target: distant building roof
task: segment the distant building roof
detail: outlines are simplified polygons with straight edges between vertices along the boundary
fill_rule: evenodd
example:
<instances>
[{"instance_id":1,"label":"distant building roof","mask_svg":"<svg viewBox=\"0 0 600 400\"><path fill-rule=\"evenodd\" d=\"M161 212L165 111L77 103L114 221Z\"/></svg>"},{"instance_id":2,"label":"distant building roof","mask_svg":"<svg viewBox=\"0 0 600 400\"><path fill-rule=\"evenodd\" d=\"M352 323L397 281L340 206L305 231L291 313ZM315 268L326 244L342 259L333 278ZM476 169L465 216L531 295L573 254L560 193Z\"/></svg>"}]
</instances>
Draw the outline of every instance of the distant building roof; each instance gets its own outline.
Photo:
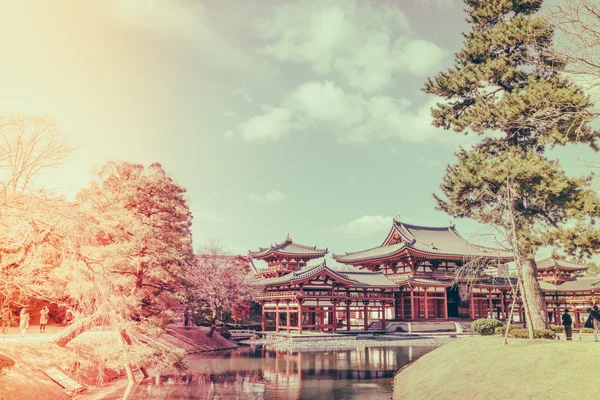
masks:
<instances>
[{"instance_id":1,"label":"distant building roof","mask_svg":"<svg viewBox=\"0 0 600 400\"><path fill-rule=\"evenodd\" d=\"M566 281L561 283L557 285L553 285L547 282L540 281L540 285L543 291L572 292L600 291L600 277L582 277L574 280Z\"/></svg>"},{"instance_id":2,"label":"distant building roof","mask_svg":"<svg viewBox=\"0 0 600 400\"><path fill-rule=\"evenodd\" d=\"M280 243L263 248L262 247L257 251L249 251L249 256L256 259L263 259L273 255L292 257L296 256L300 258L315 258L324 257L328 250L327 248L323 249L319 249L315 246L308 246L294 243L287 233L285 240Z\"/></svg>"},{"instance_id":3,"label":"distant building roof","mask_svg":"<svg viewBox=\"0 0 600 400\"><path fill-rule=\"evenodd\" d=\"M512 253L501 249L482 246L471 243L464 239L456 230L454 226L440 227L430 227L406 224L394 219L392 228L385 241L381 246L357 252L350 252L332 255L335 260L342 263L357 263L367 261L392 258L404 252L411 253L426 257L456 259L472 258L499 259L503 261L514 259Z\"/></svg>"},{"instance_id":4,"label":"distant building roof","mask_svg":"<svg viewBox=\"0 0 600 400\"><path fill-rule=\"evenodd\" d=\"M583 271L588 269L587 265L580 264L569 261L556 258L550 256L541 260L536 260L537 267L538 271L543 271L555 269L568 272Z\"/></svg>"},{"instance_id":5,"label":"distant building roof","mask_svg":"<svg viewBox=\"0 0 600 400\"><path fill-rule=\"evenodd\" d=\"M256 281L256 285L264 286L268 286L293 283L306 280L311 277L316 276L322 273L327 273L333 278L349 286L380 287L394 287L398 285L390 280L382 272L354 272L338 271L328 267L325 261L318 265L304 267L297 271L291 272L280 277Z\"/></svg>"}]
</instances>

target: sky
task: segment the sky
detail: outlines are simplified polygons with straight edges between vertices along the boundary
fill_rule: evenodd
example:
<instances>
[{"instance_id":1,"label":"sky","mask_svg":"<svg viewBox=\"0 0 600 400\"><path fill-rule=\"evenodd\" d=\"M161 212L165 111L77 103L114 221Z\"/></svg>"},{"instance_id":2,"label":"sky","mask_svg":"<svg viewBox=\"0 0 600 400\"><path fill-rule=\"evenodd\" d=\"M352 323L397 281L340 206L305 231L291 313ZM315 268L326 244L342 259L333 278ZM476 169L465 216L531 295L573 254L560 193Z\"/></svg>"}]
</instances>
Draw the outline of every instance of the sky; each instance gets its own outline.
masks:
<instances>
[{"instance_id":1,"label":"sky","mask_svg":"<svg viewBox=\"0 0 600 400\"><path fill-rule=\"evenodd\" d=\"M146 164L159 161L171 177L187 189L187 198L194 217L193 233L196 249L211 240L219 240L232 252L242 254L283 240L287 231L296 242L328 248L330 253L360 250L382 244L395 216L410 224L446 226L452 218L436 209L432 193L437 192L446 165L453 162L456 148L476 139L431 127L430 108L437 100L421 92L426 78L452 65L453 54L461 48L463 31L467 29L462 3L456 0L347 1L111 0L88 2L73 0L0 0L0 48L4 49L0 70L0 113L29 113L54 117L62 130L73 134L77 148L63 168L54 171L44 184L71 198L91 181L93 169L111 159ZM587 161L598 160L598 155L579 145L553 152L571 175L585 173ZM468 220L454 220L458 230L471 241L484 241L489 229Z\"/></svg>"}]
</instances>

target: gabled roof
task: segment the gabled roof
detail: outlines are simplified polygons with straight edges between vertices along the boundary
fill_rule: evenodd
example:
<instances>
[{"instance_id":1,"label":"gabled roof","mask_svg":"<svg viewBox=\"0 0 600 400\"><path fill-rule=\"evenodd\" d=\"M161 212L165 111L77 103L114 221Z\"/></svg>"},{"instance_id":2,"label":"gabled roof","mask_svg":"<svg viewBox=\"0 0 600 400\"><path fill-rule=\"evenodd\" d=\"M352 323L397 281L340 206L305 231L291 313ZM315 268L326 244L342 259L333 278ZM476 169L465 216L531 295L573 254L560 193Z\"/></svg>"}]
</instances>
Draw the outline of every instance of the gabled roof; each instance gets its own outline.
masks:
<instances>
[{"instance_id":1,"label":"gabled roof","mask_svg":"<svg viewBox=\"0 0 600 400\"><path fill-rule=\"evenodd\" d=\"M536 260L537 267L538 271L542 271L555 269L568 272L583 271L587 270L588 266L581 264L579 264L565 260L559 259L550 256L541 260Z\"/></svg>"},{"instance_id":2,"label":"gabled roof","mask_svg":"<svg viewBox=\"0 0 600 400\"><path fill-rule=\"evenodd\" d=\"M553 285L547 282L540 281L540 285L543 291L573 292L588 291L600 291L600 277L583 277L570 281L566 281L558 285Z\"/></svg>"},{"instance_id":3,"label":"gabled roof","mask_svg":"<svg viewBox=\"0 0 600 400\"><path fill-rule=\"evenodd\" d=\"M258 281L254 284L262 286L269 286L296 283L307 280L313 276L317 276L324 273L332 278L349 287L396 287L397 285L386 277L382 272L366 272L362 271L352 272L346 272L338 271L327 267L325 260L321 264L313 266L308 266L301 269L276 278L266 279Z\"/></svg>"},{"instance_id":4,"label":"gabled roof","mask_svg":"<svg viewBox=\"0 0 600 400\"><path fill-rule=\"evenodd\" d=\"M283 256L296 256L304 258L317 258L324 257L328 250L327 248L323 249L319 249L315 246L308 246L294 243L287 233L285 240L269 247L261 248L257 251L249 251L249 256L256 259L263 259L273 254Z\"/></svg>"},{"instance_id":5,"label":"gabled roof","mask_svg":"<svg viewBox=\"0 0 600 400\"><path fill-rule=\"evenodd\" d=\"M356 263L366 261L390 258L404 251L421 256L435 258L468 259L478 258L508 260L513 258L512 253L501 249L482 246L471 243L464 239L456 230L454 225L443 227L431 227L406 224L394 219L390 232L382 245L371 249L355 252L333 255L335 260L342 263Z\"/></svg>"}]
</instances>

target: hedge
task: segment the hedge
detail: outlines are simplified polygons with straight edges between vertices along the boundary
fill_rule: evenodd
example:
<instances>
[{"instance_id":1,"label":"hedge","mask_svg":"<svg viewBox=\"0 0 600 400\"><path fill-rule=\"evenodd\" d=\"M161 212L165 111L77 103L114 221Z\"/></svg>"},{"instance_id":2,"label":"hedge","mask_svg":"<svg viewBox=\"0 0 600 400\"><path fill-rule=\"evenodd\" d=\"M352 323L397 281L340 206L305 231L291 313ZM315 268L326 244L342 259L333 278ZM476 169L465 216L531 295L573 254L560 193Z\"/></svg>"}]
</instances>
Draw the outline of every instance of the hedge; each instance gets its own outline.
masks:
<instances>
[{"instance_id":1,"label":"hedge","mask_svg":"<svg viewBox=\"0 0 600 400\"><path fill-rule=\"evenodd\" d=\"M556 333L563 333L564 331L564 327L560 325L552 325L550 329Z\"/></svg>"},{"instance_id":2,"label":"hedge","mask_svg":"<svg viewBox=\"0 0 600 400\"><path fill-rule=\"evenodd\" d=\"M471 327L472 330L480 335L493 335L496 328L504 326L501 322L495 319L481 318L483 319L478 319L472 322Z\"/></svg>"},{"instance_id":3,"label":"hedge","mask_svg":"<svg viewBox=\"0 0 600 400\"><path fill-rule=\"evenodd\" d=\"M536 329L534 332L534 339L556 339L556 334L554 331L545 329L541 330ZM527 339L529 338L529 334L527 329L518 329L512 330L508 331L510 336L516 338L522 338Z\"/></svg>"},{"instance_id":4,"label":"hedge","mask_svg":"<svg viewBox=\"0 0 600 400\"><path fill-rule=\"evenodd\" d=\"M506 327L505 326L501 326L501 327L496 328L495 332L498 334L504 335L506 331ZM509 334L513 331L517 329L522 329L515 325L511 325L509 329Z\"/></svg>"}]
</instances>

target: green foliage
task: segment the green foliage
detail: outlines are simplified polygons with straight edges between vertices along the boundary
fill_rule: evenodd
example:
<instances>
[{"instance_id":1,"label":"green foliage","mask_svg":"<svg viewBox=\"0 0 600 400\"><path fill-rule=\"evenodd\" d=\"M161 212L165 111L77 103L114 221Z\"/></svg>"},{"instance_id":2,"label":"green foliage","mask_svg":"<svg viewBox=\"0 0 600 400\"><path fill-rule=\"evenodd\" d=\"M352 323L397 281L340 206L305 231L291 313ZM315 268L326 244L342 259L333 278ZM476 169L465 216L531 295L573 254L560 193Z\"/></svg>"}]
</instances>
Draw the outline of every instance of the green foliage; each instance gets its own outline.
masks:
<instances>
[{"instance_id":1,"label":"green foliage","mask_svg":"<svg viewBox=\"0 0 600 400\"><path fill-rule=\"evenodd\" d=\"M504 326L500 326L495 329L495 333L498 334L504 335L506 331L506 327ZM509 335L513 330L522 329L515 325L511 325L509 329Z\"/></svg>"},{"instance_id":2,"label":"green foliage","mask_svg":"<svg viewBox=\"0 0 600 400\"><path fill-rule=\"evenodd\" d=\"M593 333L593 329L591 328L585 328L585 327L580 329L580 332L586 334Z\"/></svg>"},{"instance_id":3,"label":"green foliage","mask_svg":"<svg viewBox=\"0 0 600 400\"><path fill-rule=\"evenodd\" d=\"M551 328L552 331L556 333L563 333L564 331L564 327L560 325L552 325Z\"/></svg>"},{"instance_id":4,"label":"green foliage","mask_svg":"<svg viewBox=\"0 0 600 400\"><path fill-rule=\"evenodd\" d=\"M539 329L535 329L534 332L534 339L556 339L556 334L553 330ZM529 334L527 329L516 329L514 330L510 330L509 334L511 337L518 338L529 339Z\"/></svg>"},{"instance_id":5,"label":"green foliage","mask_svg":"<svg viewBox=\"0 0 600 400\"><path fill-rule=\"evenodd\" d=\"M478 319L472 322L471 327L472 330L480 335L493 335L496 328L503 326L501 322L495 319L489 319L481 318L483 319Z\"/></svg>"},{"instance_id":6,"label":"green foliage","mask_svg":"<svg viewBox=\"0 0 600 400\"><path fill-rule=\"evenodd\" d=\"M509 230L515 221L519 248L524 255L533 254L542 245L562 246L569 254L586 257L600 246L600 230L589 221L600 216L600 202L597 195L590 187L590 178L574 179L567 177L559 163L544 156L546 148L573 143L585 143L596 150L600 136L600 132L592 130L589 125L592 115L589 111L592 105L585 93L557 70L560 66L547 60L543 49L552 44L553 30L544 19L535 15L541 7L542 0L498 0L468 1L466 10L471 29L465 36L464 48L456 55L454 67L427 81L424 91L444 99L433 110L434 125L464 133L486 134L493 131L495 136L488 135L470 150L461 150L458 154L458 163L448 167L442 186L443 196L436 196L439 209L457 217L466 217ZM507 197L510 189L510 204ZM564 227L569 220L569 228Z\"/></svg>"}]
</instances>

